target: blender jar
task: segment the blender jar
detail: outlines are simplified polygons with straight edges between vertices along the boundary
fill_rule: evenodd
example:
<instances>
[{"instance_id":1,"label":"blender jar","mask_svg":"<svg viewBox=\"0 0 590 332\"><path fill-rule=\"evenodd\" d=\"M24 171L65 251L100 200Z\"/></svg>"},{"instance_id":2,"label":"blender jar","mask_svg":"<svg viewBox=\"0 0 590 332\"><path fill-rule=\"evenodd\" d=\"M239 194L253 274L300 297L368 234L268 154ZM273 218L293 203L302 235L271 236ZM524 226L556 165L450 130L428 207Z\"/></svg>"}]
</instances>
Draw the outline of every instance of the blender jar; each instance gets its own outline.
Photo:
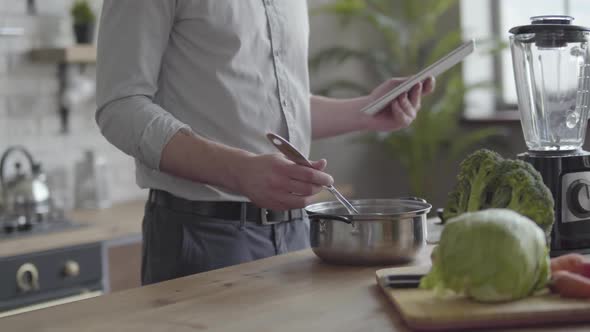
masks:
<instances>
[{"instance_id":1,"label":"blender jar","mask_svg":"<svg viewBox=\"0 0 590 332\"><path fill-rule=\"evenodd\" d=\"M518 26L510 29L510 41L518 101L524 138L530 151L565 151L579 149L584 142L588 116L590 81L590 52L588 43L590 34L590 28L572 25L573 16L534 16L530 25Z\"/></svg>"}]
</instances>

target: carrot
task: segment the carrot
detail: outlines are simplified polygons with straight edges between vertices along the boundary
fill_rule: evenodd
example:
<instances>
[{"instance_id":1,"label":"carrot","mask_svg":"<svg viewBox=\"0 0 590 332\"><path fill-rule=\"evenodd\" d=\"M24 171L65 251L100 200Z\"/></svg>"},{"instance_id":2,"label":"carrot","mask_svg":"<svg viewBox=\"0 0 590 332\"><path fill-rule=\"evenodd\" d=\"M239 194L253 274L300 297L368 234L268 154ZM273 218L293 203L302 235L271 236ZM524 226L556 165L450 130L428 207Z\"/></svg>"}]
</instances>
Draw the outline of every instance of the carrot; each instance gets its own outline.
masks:
<instances>
[{"instance_id":1,"label":"carrot","mask_svg":"<svg viewBox=\"0 0 590 332\"><path fill-rule=\"evenodd\" d=\"M551 259L551 271L553 274L559 271L568 271L585 277L590 278L590 260L579 254L572 253L557 257Z\"/></svg>"},{"instance_id":2,"label":"carrot","mask_svg":"<svg viewBox=\"0 0 590 332\"><path fill-rule=\"evenodd\" d=\"M565 270L561 270L553 273L551 282L549 287L552 291L557 293L564 297L579 298L590 298L590 279L580 275Z\"/></svg>"}]
</instances>

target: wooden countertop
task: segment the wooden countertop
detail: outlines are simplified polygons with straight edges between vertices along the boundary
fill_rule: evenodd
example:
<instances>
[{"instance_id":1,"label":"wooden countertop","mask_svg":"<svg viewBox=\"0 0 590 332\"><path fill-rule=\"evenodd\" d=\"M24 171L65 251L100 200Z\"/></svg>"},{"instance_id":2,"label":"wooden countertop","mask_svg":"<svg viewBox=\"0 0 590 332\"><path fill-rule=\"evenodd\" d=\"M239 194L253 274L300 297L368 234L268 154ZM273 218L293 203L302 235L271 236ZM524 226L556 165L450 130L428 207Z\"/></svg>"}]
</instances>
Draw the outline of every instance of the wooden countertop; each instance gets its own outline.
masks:
<instances>
[{"instance_id":1,"label":"wooden countertop","mask_svg":"<svg viewBox=\"0 0 590 332\"><path fill-rule=\"evenodd\" d=\"M308 328L320 331L393 331L396 327L401 331L399 320L376 286L374 274L376 267L342 267L322 264L310 250L306 250L174 280L158 284L120 292L74 303L0 319L1 330L12 331L124 331L128 332L171 331L282 331L302 331Z\"/></svg>"},{"instance_id":2,"label":"wooden countertop","mask_svg":"<svg viewBox=\"0 0 590 332\"><path fill-rule=\"evenodd\" d=\"M41 251L89 243L118 239L132 236L141 237L141 225L143 214L145 201L133 201L117 204L110 208L99 210L85 210L73 211L67 215L75 223L83 226L61 231L52 232L47 234L29 235L7 239L0 240L0 257L7 257Z\"/></svg>"},{"instance_id":3,"label":"wooden countertop","mask_svg":"<svg viewBox=\"0 0 590 332\"><path fill-rule=\"evenodd\" d=\"M334 266L321 263L310 250L306 250L174 280L37 311L0 319L1 330L12 331L76 331L121 331L132 332L169 331L250 331L254 332L273 331L363 331L407 331L396 312L376 286L375 271L380 267L362 267ZM578 326L568 329L564 326L557 326L552 331L587 331L588 327ZM430 248L424 250L415 264L426 263L430 253Z\"/></svg>"}]
</instances>

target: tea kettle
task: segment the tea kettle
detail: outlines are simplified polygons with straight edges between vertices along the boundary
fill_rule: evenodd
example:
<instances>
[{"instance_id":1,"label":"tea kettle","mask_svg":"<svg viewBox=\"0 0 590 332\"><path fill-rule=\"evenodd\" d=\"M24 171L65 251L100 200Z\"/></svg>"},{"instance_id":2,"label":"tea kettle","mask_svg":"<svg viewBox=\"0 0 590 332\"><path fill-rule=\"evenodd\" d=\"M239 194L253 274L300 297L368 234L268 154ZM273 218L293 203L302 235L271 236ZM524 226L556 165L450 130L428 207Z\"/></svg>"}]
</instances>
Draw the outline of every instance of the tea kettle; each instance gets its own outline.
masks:
<instances>
[{"instance_id":1,"label":"tea kettle","mask_svg":"<svg viewBox=\"0 0 590 332\"><path fill-rule=\"evenodd\" d=\"M23 147L18 146L14 146L7 149L0 159L0 182L2 189L2 199L4 207L4 213L15 216L25 216L30 223L34 220L40 221L51 212L51 200L50 191L46 183L46 179L45 175L42 171L40 163L35 162L30 152ZM9 180L6 176L7 158L18 151L25 156L30 166L30 173L25 173L20 162L14 162L15 173Z\"/></svg>"}]
</instances>

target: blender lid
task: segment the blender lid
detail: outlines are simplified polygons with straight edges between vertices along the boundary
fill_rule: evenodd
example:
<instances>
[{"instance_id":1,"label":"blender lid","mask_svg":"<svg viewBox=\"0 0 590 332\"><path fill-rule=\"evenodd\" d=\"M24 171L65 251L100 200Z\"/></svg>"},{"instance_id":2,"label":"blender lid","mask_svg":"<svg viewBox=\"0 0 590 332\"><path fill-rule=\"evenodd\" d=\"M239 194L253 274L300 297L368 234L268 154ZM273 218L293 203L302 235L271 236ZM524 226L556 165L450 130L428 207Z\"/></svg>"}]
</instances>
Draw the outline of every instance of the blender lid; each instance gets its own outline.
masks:
<instances>
[{"instance_id":1,"label":"blender lid","mask_svg":"<svg viewBox=\"0 0 590 332\"><path fill-rule=\"evenodd\" d=\"M573 17L564 15L545 15L541 16L535 16L531 17L531 24L527 25L517 26L510 29L509 32L513 34L523 34L533 33L554 32L562 31L581 32L590 32L590 28L582 26L572 25Z\"/></svg>"}]
</instances>

